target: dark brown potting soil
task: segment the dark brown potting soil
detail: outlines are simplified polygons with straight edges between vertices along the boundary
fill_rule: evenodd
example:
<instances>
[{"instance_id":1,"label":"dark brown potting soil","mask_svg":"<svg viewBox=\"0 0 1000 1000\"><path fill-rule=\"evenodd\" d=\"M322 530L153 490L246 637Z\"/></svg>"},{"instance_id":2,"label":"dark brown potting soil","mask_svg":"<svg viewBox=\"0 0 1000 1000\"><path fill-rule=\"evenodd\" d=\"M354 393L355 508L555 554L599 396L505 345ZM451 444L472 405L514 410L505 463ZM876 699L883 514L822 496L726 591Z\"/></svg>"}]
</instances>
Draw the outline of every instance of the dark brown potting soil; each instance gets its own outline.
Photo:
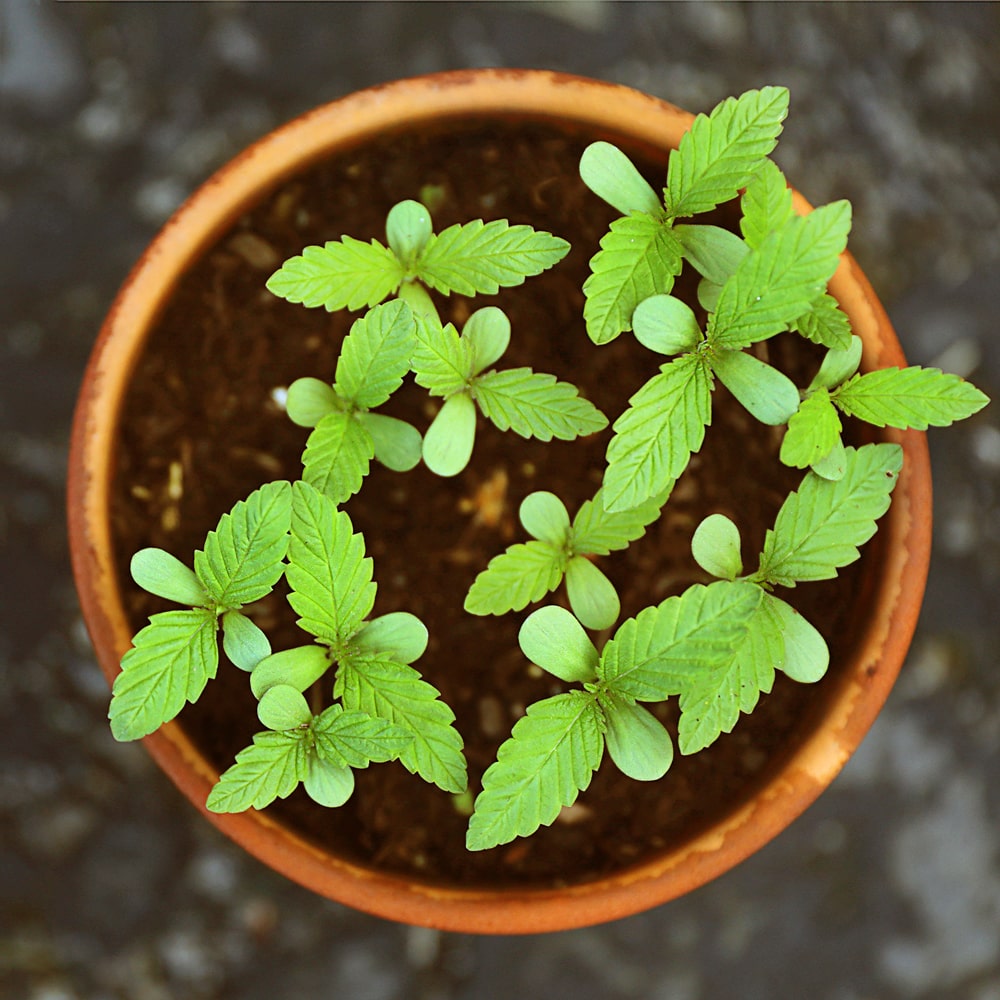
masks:
<instances>
[{"instance_id":1,"label":"dark brown potting soil","mask_svg":"<svg viewBox=\"0 0 1000 1000\"><path fill-rule=\"evenodd\" d=\"M123 418L114 501L114 534L123 588L135 628L167 605L132 585L126 568L132 551L159 545L188 562L223 512L266 480L298 478L306 431L290 423L271 393L304 374L332 380L341 339L358 314L329 314L280 301L265 290L264 281L284 258L343 234L384 240L384 219L391 205L434 184L442 201L433 212L436 229L475 218L504 218L561 235L574 249L556 268L496 297L439 299L442 317L460 323L480 305L499 303L512 319L513 341L498 367L528 365L574 383L613 420L662 361L626 334L604 348L592 345L583 328L581 287L613 212L584 188L576 172L580 154L591 137L565 135L544 122L509 124L498 120L422 137L408 131L340 156L283 185L244 216L180 283L133 378ZM835 582L800 586L787 597L816 624L831 646L834 666L820 685L802 686L780 676L760 707L705 752L677 760L664 779L648 784L626 779L607 759L575 806L529 839L473 855L463 848L466 821L452 797L390 763L358 772L356 794L341 810L322 809L300 791L269 808L307 838L365 864L448 883L548 885L583 881L628 866L681 839L746 798L795 745L856 638L852 626L867 595L857 565ZM407 609L430 629L430 645L417 666L453 709L466 747L472 792L525 707L566 687L528 663L518 649L516 633L526 613L476 619L461 610L466 590L491 557L525 536L517 521L518 504L531 490L549 489L564 499L571 513L599 487L610 430L577 442L544 444L501 433L481 419L471 465L455 479L438 479L422 467L402 475L375 465L360 494L345 505L374 560L378 593L375 614ZM678 484L661 520L627 550L599 561L622 595L623 618L705 579L689 555L690 536L701 518L718 510L742 528L745 563L752 568L773 515L801 476L776 461L780 432L759 425L717 385L706 444ZM220 772L260 728L247 676L223 661L217 678L180 721ZM280 591L250 610L277 650L307 643ZM819 354L788 334L767 343L770 359L803 385L815 370ZM438 404L409 381L383 411L405 417L425 431ZM655 188L663 184L664 162L632 149ZM676 705L668 702L657 713L676 732Z\"/></svg>"}]
</instances>

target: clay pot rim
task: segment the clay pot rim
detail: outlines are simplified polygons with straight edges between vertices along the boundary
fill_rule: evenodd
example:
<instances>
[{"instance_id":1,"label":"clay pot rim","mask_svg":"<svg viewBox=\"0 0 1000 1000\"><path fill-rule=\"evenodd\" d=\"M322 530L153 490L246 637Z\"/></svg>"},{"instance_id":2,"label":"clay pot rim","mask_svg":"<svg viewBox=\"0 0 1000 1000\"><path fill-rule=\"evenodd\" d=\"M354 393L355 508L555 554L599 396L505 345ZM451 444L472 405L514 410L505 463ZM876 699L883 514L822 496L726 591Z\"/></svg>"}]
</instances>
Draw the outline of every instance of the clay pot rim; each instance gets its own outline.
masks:
<instances>
[{"instance_id":1,"label":"clay pot rim","mask_svg":"<svg viewBox=\"0 0 1000 1000\"><path fill-rule=\"evenodd\" d=\"M752 799L684 845L630 869L566 889L472 888L432 885L365 868L330 855L285 829L264 811L222 816L206 812L203 802L218 775L193 746L175 721L143 741L162 769L212 823L264 863L318 893L381 917L453 931L491 933L526 933L580 927L633 914L680 896L725 872L766 844L806 809L837 774L877 716L900 669L918 618L929 563L931 494L929 458L923 433L886 431L879 437L903 445L904 465L889 514L881 521L879 537L886 560L873 602L874 611L858 643L858 654L832 691L815 730ZM218 171L181 206L145 251L122 287L102 327L84 377L73 426L68 481L68 512L72 562L81 604L104 675L112 682L130 638L113 564L107 510L112 470L112 438L125 388L149 328L188 262L214 243L250 203L345 142L353 146L386 129L439 118L522 117L563 120L601 135L627 134L650 146L674 145L693 117L668 103L623 86L549 71L492 69L448 72L401 80L361 91L308 112L262 138ZM846 253L830 287L865 341L864 368L906 364L884 310L852 257ZM796 192L796 209L806 212L811 206Z\"/></svg>"}]
</instances>

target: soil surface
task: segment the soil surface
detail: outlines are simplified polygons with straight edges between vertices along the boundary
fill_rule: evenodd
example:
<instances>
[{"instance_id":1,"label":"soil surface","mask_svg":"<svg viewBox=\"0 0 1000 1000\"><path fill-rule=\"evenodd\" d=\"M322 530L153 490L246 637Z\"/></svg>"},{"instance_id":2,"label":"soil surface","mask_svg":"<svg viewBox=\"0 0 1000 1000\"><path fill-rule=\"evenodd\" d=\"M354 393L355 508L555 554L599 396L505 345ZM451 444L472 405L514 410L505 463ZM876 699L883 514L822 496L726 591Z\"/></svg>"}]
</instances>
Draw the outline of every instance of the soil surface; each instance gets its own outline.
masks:
<instances>
[{"instance_id":1,"label":"soil surface","mask_svg":"<svg viewBox=\"0 0 1000 1000\"><path fill-rule=\"evenodd\" d=\"M455 125L439 137L401 133L341 156L283 185L244 217L182 281L153 334L126 401L114 498L114 533L123 588L135 628L167 605L132 586L126 570L131 553L144 546L162 546L188 563L222 513L266 480L298 478L307 431L290 424L273 393L304 374L332 380L340 342L357 314L312 310L279 301L263 285L283 259L341 235L384 240L385 213L397 200L419 197L424 184L440 188L434 228L481 217L534 225L570 240L573 250L557 267L495 297L438 299L442 318L461 324L472 309L498 303L512 319L512 342L498 367L528 365L575 383L613 421L662 360L627 335L596 348L583 331L581 291L590 260L614 212L584 188L575 169L588 138L563 134L544 122L513 124ZM856 638L851 628L867 595L861 561L834 582L806 585L785 596L821 630L830 645L833 666L822 683L805 687L778 676L773 692L727 736L694 757L678 757L663 780L643 784L623 777L607 758L576 805L530 838L475 855L464 850L465 819L451 797L392 763L357 772L357 789L347 805L334 811L315 806L301 790L269 808L306 837L357 861L436 882L541 885L584 881L621 869L687 837L746 799L794 747ZM525 707L566 687L524 660L515 637L527 611L498 618L472 618L461 607L475 574L510 543L525 539L516 514L524 495L541 488L557 493L572 512L599 487L610 430L573 443L525 441L480 420L472 462L460 476L444 481L422 468L400 475L375 464L361 492L345 505L374 560L378 593L374 615L405 609L422 618L431 633L428 650L416 665L454 710L466 745L472 792ZM776 461L780 433L759 425L717 385L706 443L676 487L661 519L627 550L598 560L622 598L622 619L706 579L690 557L690 535L703 516L720 511L734 519L743 533L745 564L751 567L781 501L801 477ZM260 728L246 676L223 661L217 678L180 720L207 758L222 771ZM278 650L306 642L280 590L250 610ZM770 360L802 385L818 365L818 353L787 335L767 342ZM410 379L382 411L406 418L425 431L437 407ZM664 163L612 136L631 153L655 188L663 184ZM677 732L674 702L657 708L668 728ZM694 292L682 277L678 294Z\"/></svg>"}]
</instances>

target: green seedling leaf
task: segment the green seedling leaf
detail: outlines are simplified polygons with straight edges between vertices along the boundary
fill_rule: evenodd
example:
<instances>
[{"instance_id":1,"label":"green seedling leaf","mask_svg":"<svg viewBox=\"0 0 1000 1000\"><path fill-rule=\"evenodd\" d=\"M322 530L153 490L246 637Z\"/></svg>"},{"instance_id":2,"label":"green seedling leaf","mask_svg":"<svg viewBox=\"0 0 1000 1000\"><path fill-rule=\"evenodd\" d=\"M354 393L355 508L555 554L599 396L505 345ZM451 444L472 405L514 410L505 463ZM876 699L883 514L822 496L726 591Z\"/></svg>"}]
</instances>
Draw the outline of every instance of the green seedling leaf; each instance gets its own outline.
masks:
<instances>
[{"instance_id":1,"label":"green seedling leaf","mask_svg":"<svg viewBox=\"0 0 1000 1000\"><path fill-rule=\"evenodd\" d=\"M663 355L674 355L694 349L702 339L702 333L695 314L688 305L679 299L668 295L655 295L640 303L633 314L632 323L636 339L650 350Z\"/></svg>"},{"instance_id":2,"label":"green seedling leaf","mask_svg":"<svg viewBox=\"0 0 1000 1000\"><path fill-rule=\"evenodd\" d=\"M223 648L226 655L233 664L244 671L250 672L265 658L271 655L271 644L264 632L247 616L235 610L231 610L224 613L221 618L223 633Z\"/></svg>"},{"instance_id":3,"label":"green seedling leaf","mask_svg":"<svg viewBox=\"0 0 1000 1000\"><path fill-rule=\"evenodd\" d=\"M447 295L453 292L468 296L479 294L494 295L499 289L518 286L528 277L542 273L562 259L570 249L567 241L525 225L511 225L505 220L497 220L486 223L476 220L462 225L454 225L429 239L417 263L416 277L429 287Z\"/></svg>"},{"instance_id":4,"label":"green seedling leaf","mask_svg":"<svg viewBox=\"0 0 1000 1000\"><path fill-rule=\"evenodd\" d=\"M431 296L425 287L417 281L412 279L406 279L400 286L397 292L397 297L408 305L412 312L416 323L430 323L437 327L442 326L439 314Z\"/></svg>"},{"instance_id":5,"label":"green seedling leaf","mask_svg":"<svg viewBox=\"0 0 1000 1000\"><path fill-rule=\"evenodd\" d=\"M845 247L851 219L850 204L844 200L815 209L805 217L795 216L780 229L769 234L758 248L750 252L722 288L716 310L709 322L707 337L711 343L730 349L742 348L780 333L805 313L823 293Z\"/></svg>"},{"instance_id":6,"label":"green seedling leaf","mask_svg":"<svg viewBox=\"0 0 1000 1000\"><path fill-rule=\"evenodd\" d=\"M673 486L672 481L661 494L646 500L633 508L614 512L605 509L604 490L598 490L593 499L583 502L573 521L570 542L573 552L597 555L606 555L613 551L626 548L629 543L643 536L647 527L658 519L662 508L668 498Z\"/></svg>"},{"instance_id":7,"label":"green seedling leaf","mask_svg":"<svg viewBox=\"0 0 1000 1000\"><path fill-rule=\"evenodd\" d=\"M667 490L685 468L692 453L701 447L706 427L710 424L712 377L708 364L701 354L689 354L667 364L630 399L630 406L614 425L615 432L607 451L608 464L602 489L606 509L613 512L628 510Z\"/></svg>"},{"instance_id":8,"label":"green seedling leaf","mask_svg":"<svg viewBox=\"0 0 1000 1000\"><path fill-rule=\"evenodd\" d=\"M787 376L749 353L739 350L722 350L712 355L711 362L713 371L732 394L755 418L768 425L775 426L786 424L799 407L800 398L798 388Z\"/></svg>"},{"instance_id":9,"label":"green seedling leaf","mask_svg":"<svg viewBox=\"0 0 1000 1000\"><path fill-rule=\"evenodd\" d=\"M735 580L742 572L741 545L740 533L734 522L724 515L716 513L708 516L698 526L692 538L692 555L700 567L716 578L727 580Z\"/></svg>"},{"instance_id":10,"label":"green seedling leaf","mask_svg":"<svg viewBox=\"0 0 1000 1000\"><path fill-rule=\"evenodd\" d=\"M309 436L303 456L303 480L338 504L347 500L360 489L375 453L374 443L370 434L353 414L342 411L330 413L321 419Z\"/></svg>"},{"instance_id":11,"label":"green seedling leaf","mask_svg":"<svg viewBox=\"0 0 1000 1000\"><path fill-rule=\"evenodd\" d=\"M833 447L827 455L812 464L812 470L822 478L836 482L842 478L846 470L846 450L842 440L839 436L834 443Z\"/></svg>"},{"instance_id":12,"label":"green seedling leaf","mask_svg":"<svg viewBox=\"0 0 1000 1000\"><path fill-rule=\"evenodd\" d=\"M370 244L345 235L341 241L331 241L322 246L305 247L301 255L290 258L268 279L266 286L272 293L292 303L299 303L308 307L323 307L330 312L346 308L353 310L376 305L395 292L406 275L406 270L391 250L373 239Z\"/></svg>"},{"instance_id":13,"label":"green seedling leaf","mask_svg":"<svg viewBox=\"0 0 1000 1000\"><path fill-rule=\"evenodd\" d=\"M405 302L395 300L370 309L363 317L355 321L342 344L333 388L339 397L356 407L370 409L385 403L401 384L410 367L410 360L414 350L416 325L411 310Z\"/></svg>"},{"instance_id":14,"label":"green seedling leaf","mask_svg":"<svg viewBox=\"0 0 1000 1000\"><path fill-rule=\"evenodd\" d=\"M774 628L781 632L784 648L784 658L776 664L788 676L797 682L814 683L824 676L829 665L829 650L825 641L816 628L786 602L770 594L765 594L763 607Z\"/></svg>"},{"instance_id":15,"label":"green seedling leaf","mask_svg":"<svg viewBox=\"0 0 1000 1000\"><path fill-rule=\"evenodd\" d=\"M519 518L526 531L535 538L561 548L567 541L570 528L570 519L565 506L559 498L550 492L538 491L530 494L523 500L519 510Z\"/></svg>"},{"instance_id":16,"label":"green seedling leaf","mask_svg":"<svg viewBox=\"0 0 1000 1000\"><path fill-rule=\"evenodd\" d=\"M268 729L281 732L307 727L313 718L305 697L296 688L289 685L277 684L267 689L260 698L257 711L260 722Z\"/></svg>"},{"instance_id":17,"label":"green seedling leaf","mask_svg":"<svg viewBox=\"0 0 1000 1000\"><path fill-rule=\"evenodd\" d=\"M838 569L858 559L858 548L870 539L876 530L876 522L889 507L891 493L896 484L902 463L902 450L898 445L884 443L845 449L846 469L844 477L835 483L808 472L799 489L787 498L779 511L773 529L768 530L756 578L777 585L791 587L798 582L834 578Z\"/></svg>"},{"instance_id":18,"label":"green seedling leaf","mask_svg":"<svg viewBox=\"0 0 1000 1000\"><path fill-rule=\"evenodd\" d=\"M674 227L674 231L683 248L684 256L704 278L721 286L732 276L749 251L747 244L731 231L715 226L705 224L693 225L679 224Z\"/></svg>"},{"instance_id":19,"label":"green seedling leaf","mask_svg":"<svg viewBox=\"0 0 1000 1000\"><path fill-rule=\"evenodd\" d=\"M305 730L300 733L269 732L256 734L253 738L253 745L239 752L236 757L236 763L224 772L208 796L206 807L214 813L235 813L251 808L262 809L278 798L286 798L306 776L309 762Z\"/></svg>"},{"instance_id":20,"label":"green seedling leaf","mask_svg":"<svg viewBox=\"0 0 1000 1000\"><path fill-rule=\"evenodd\" d=\"M592 272L583 285L585 298L584 315L588 335L595 344L606 344L618 337L622 332L631 328L632 316L639 303L654 295L669 293L682 266L682 247L667 223L644 213L631 215L612 221L609 232L600 241L601 249L590 262Z\"/></svg>"},{"instance_id":21,"label":"green seedling leaf","mask_svg":"<svg viewBox=\"0 0 1000 1000\"><path fill-rule=\"evenodd\" d=\"M357 420L371 438L375 458L382 464L393 471L406 472L413 468L419 463L422 453L422 437L417 429L403 420L377 413L363 412L356 415Z\"/></svg>"},{"instance_id":22,"label":"green seedling leaf","mask_svg":"<svg viewBox=\"0 0 1000 1000\"><path fill-rule=\"evenodd\" d=\"M351 641L352 648L363 655L385 654L398 663L411 664L422 656L428 644L428 632L425 625L414 615L407 612L393 612L373 619L365 623Z\"/></svg>"},{"instance_id":23,"label":"green seedling leaf","mask_svg":"<svg viewBox=\"0 0 1000 1000\"><path fill-rule=\"evenodd\" d=\"M333 646L348 642L371 611L374 604L376 588L372 578L372 560L366 557L363 536L354 533L351 521L346 512L337 510L333 501L305 482L296 482L293 487L291 534L286 575L290 588L289 603L300 617L298 625L306 631Z\"/></svg>"},{"instance_id":24,"label":"green seedling leaf","mask_svg":"<svg viewBox=\"0 0 1000 1000\"><path fill-rule=\"evenodd\" d=\"M497 362L506 350L510 342L511 324L505 313L497 307L489 306L480 309L471 314L463 326L462 339L466 341L471 352L471 372L476 375Z\"/></svg>"},{"instance_id":25,"label":"green seedling leaf","mask_svg":"<svg viewBox=\"0 0 1000 1000\"><path fill-rule=\"evenodd\" d=\"M416 326L416 344L411 361L417 383L436 396L448 397L465 389L473 375L473 359L471 343L460 337L453 324L441 325L429 320L421 320Z\"/></svg>"},{"instance_id":26,"label":"green seedling leaf","mask_svg":"<svg viewBox=\"0 0 1000 1000\"><path fill-rule=\"evenodd\" d=\"M528 706L527 714L516 723L511 736L499 749L497 761L486 771L468 830L466 844L469 850L484 850L532 833L541 826L551 824L563 806L571 805L587 786L603 755L603 715L593 695L572 691Z\"/></svg>"},{"instance_id":27,"label":"green seedling leaf","mask_svg":"<svg viewBox=\"0 0 1000 1000\"><path fill-rule=\"evenodd\" d=\"M715 312L718 306L719 299L723 286L704 278L698 283L697 290L697 295L698 303L705 312L710 314Z\"/></svg>"},{"instance_id":28,"label":"green seedling leaf","mask_svg":"<svg viewBox=\"0 0 1000 1000\"><path fill-rule=\"evenodd\" d=\"M422 452L425 465L434 473L443 477L450 477L459 474L468 464L474 447L476 420L476 406L467 392L461 392L447 399L432 422L423 439Z\"/></svg>"},{"instance_id":29,"label":"green seedling leaf","mask_svg":"<svg viewBox=\"0 0 1000 1000\"><path fill-rule=\"evenodd\" d=\"M654 781L666 774L672 762L674 753L673 744L669 734L662 724L646 708L609 693L601 701L607 725L605 737L608 752L615 765L628 777L642 781Z\"/></svg>"},{"instance_id":30,"label":"green seedling leaf","mask_svg":"<svg viewBox=\"0 0 1000 1000\"><path fill-rule=\"evenodd\" d=\"M348 711L360 711L398 726L413 737L413 742L399 754L400 761L407 769L446 791L462 792L467 784L466 767L461 736L453 727L454 713L440 698L438 690L422 679L416 669L383 656L373 657L356 656L341 662L333 692Z\"/></svg>"},{"instance_id":31,"label":"green seedling leaf","mask_svg":"<svg viewBox=\"0 0 1000 1000\"><path fill-rule=\"evenodd\" d=\"M182 604L198 607L208 605L210 597L195 573L176 557L159 548L144 548L133 555L130 564L130 572L136 584L151 594Z\"/></svg>"},{"instance_id":32,"label":"green seedling leaf","mask_svg":"<svg viewBox=\"0 0 1000 1000\"><path fill-rule=\"evenodd\" d=\"M842 427L839 415L826 389L818 389L807 395L788 422L788 428L782 442L779 458L783 464L798 468L808 468L831 453L840 437Z\"/></svg>"},{"instance_id":33,"label":"green seedling leaf","mask_svg":"<svg viewBox=\"0 0 1000 1000\"><path fill-rule=\"evenodd\" d=\"M529 604L539 600L558 586L562 579L566 561L565 552L547 542L533 541L512 545L504 552L492 558L485 570L478 574L464 602L465 611L475 615L500 614L521 610Z\"/></svg>"},{"instance_id":34,"label":"green seedling leaf","mask_svg":"<svg viewBox=\"0 0 1000 1000\"><path fill-rule=\"evenodd\" d=\"M223 608L237 608L260 599L268 594L284 572L283 560L287 551L291 501L291 488L289 482L279 481L263 485L244 501L237 502L230 512L222 516L216 529L208 534L204 550L194 554L195 572L216 605Z\"/></svg>"},{"instance_id":35,"label":"green seedling leaf","mask_svg":"<svg viewBox=\"0 0 1000 1000\"><path fill-rule=\"evenodd\" d=\"M856 375L832 394L833 401L843 412L880 427L886 426L924 430L929 426L948 426L957 420L965 419L983 408L989 400L979 389L957 376L943 373L938 369L913 366L901 370L894 367Z\"/></svg>"},{"instance_id":36,"label":"green seedling leaf","mask_svg":"<svg viewBox=\"0 0 1000 1000\"><path fill-rule=\"evenodd\" d=\"M850 320L841 309L836 299L827 293L823 293L813 304L808 311L794 321L790 327L812 342L834 349L843 350L848 349L852 337Z\"/></svg>"},{"instance_id":37,"label":"green seedling leaf","mask_svg":"<svg viewBox=\"0 0 1000 1000\"><path fill-rule=\"evenodd\" d=\"M693 675L714 670L728 664L745 635L751 618L755 614L761 599L761 588L749 583L721 581L706 586L694 585L679 596L669 598L657 606L648 608L622 624L603 650L598 672L608 689L627 700L660 701L685 690Z\"/></svg>"},{"instance_id":38,"label":"green seedling leaf","mask_svg":"<svg viewBox=\"0 0 1000 1000\"><path fill-rule=\"evenodd\" d=\"M721 102L709 115L699 114L670 157L665 194L668 214L675 217L688 216L707 211L737 196L740 189L748 184L775 146L788 110L789 91L782 87L764 87Z\"/></svg>"},{"instance_id":39,"label":"green seedling leaf","mask_svg":"<svg viewBox=\"0 0 1000 1000\"><path fill-rule=\"evenodd\" d=\"M432 235L432 223L429 211L423 204L412 200L406 200L397 204L389 211L386 222L386 232L389 245L396 257L406 269L411 269Z\"/></svg>"},{"instance_id":40,"label":"green seedling leaf","mask_svg":"<svg viewBox=\"0 0 1000 1000\"><path fill-rule=\"evenodd\" d=\"M861 362L863 346L860 337L852 336L850 345L844 349L834 348L828 350L816 374L807 388L807 393L819 389L832 389L840 385L857 372Z\"/></svg>"},{"instance_id":41,"label":"green seedling leaf","mask_svg":"<svg viewBox=\"0 0 1000 1000\"><path fill-rule=\"evenodd\" d=\"M317 755L327 763L364 770L372 762L385 762L396 759L413 743L413 737L406 730L383 719L376 718L363 712L345 711L338 705L332 705L314 720L312 727Z\"/></svg>"},{"instance_id":42,"label":"green seedling leaf","mask_svg":"<svg viewBox=\"0 0 1000 1000\"><path fill-rule=\"evenodd\" d=\"M794 214L791 191L783 174L775 162L771 160L765 160L747 186L741 200L742 217L740 223L741 231L747 246L752 249L758 248L770 232L781 228Z\"/></svg>"},{"instance_id":43,"label":"green seedling leaf","mask_svg":"<svg viewBox=\"0 0 1000 1000\"><path fill-rule=\"evenodd\" d=\"M633 212L644 212L654 216L663 216L663 206L659 196L642 176L629 158L618 147L603 141L598 141L588 146L582 154L579 169L581 179L591 191L626 217Z\"/></svg>"},{"instance_id":44,"label":"green seedling leaf","mask_svg":"<svg viewBox=\"0 0 1000 1000\"><path fill-rule=\"evenodd\" d=\"M602 571L582 554L570 559L565 571L568 599L573 612L582 624L588 628L599 631L611 627L618 618L621 610L618 596L614 587Z\"/></svg>"},{"instance_id":45,"label":"green seedling leaf","mask_svg":"<svg viewBox=\"0 0 1000 1000\"><path fill-rule=\"evenodd\" d=\"M608 423L607 418L591 403L580 396L577 388L573 384L557 381L554 375L533 372L530 368L516 368L503 371L494 371L477 378L472 391L481 412L501 430L511 430L523 437L549 441L554 437L561 440L570 440L602 430Z\"/></svg>"},{"instance_id":46,"label":"green seedling leaf","mask_svg":"<svg viewBox=\"0 0 1000 1000\"><path fill-rule=\"evenodd\" d=\"M337 808L343 805L350 799L355 787L355 777L351 768L331 763L314 754L309 757L303 783L304 789L311 799L320 805L329 808Z\"/></svg>"},{"instance_id":47,"label":"green seedling leaf","mask_svg":"<svg viewBox=\"0 0 1000 1000\"><path fill-rule=\"evenodd\" d=\"M526 618L520 629L518 640L523 653L532 662L564 681L587 683L597 680L598 652L580 623L572 613L561 607L551 605L538 609Z\"/></svg>"},{"instance_id":48,"label":"green seedling leaf","mask_svg":"<svg viewBox=\"0 0 1000 1000\"><path fill-rule=\"evenodd\" d=\"M286 402L286 412L292 422L299 426L313 428L327 415L344 410L344 405L331 385L313 377L305 377L295 380L289 387Z\"/></svg>"},{"instance_id":49,"label":"green seedling leaf","mask_svg":"<svg viewBox=\"0 0 1000 1000\"><path fill-rule=\"evenodd\" d=\"M133 638L133 646L124 656L121 663L122 671L115 679L109 712L112 734L119 741L136 740L151 733L178 714L186 702L196 702L210 679L215 677L218 665L217 618L213 610L201 608L166 612L152 616L148 624Z\"/></svg>"},{"instance_id":50,"label":"green seedling leaf","mask_svg":"<svg viewBox=\"0 0 1000 1000\"><path fill-rule=\"evenodd\" d=\"M323 676L331 665L330 655L325 647L317 645L308 645L277 652L262 659L252 671L250 681L252 693L258 700L271 688L278 685L289 686L300 692L304 692Z\"/></svg>"}]
</instances>

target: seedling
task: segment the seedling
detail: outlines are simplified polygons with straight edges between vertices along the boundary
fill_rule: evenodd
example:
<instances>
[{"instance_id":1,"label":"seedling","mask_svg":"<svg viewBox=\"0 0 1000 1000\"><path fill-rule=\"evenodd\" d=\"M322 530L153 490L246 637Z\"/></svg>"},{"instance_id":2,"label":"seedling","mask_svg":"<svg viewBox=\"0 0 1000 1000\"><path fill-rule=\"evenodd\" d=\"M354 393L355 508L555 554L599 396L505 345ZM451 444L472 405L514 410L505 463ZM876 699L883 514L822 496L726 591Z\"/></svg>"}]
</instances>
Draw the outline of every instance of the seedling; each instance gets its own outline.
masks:
<instances>
[{"instance_id":1,"label":"seedling","mask_svg":"<svg viewBox=\"0 0 1000 1000\"><path fill-rule=\"evenodd\" d=\"M517 613L566 585L567 608L552 604L535 610L520 624L519 649L567 689L528 707L483 777L466 838L472 851L495 847L550 823L585 790L604 756L633 780L656 781L668 774L676 742L659 715L663 701L678 697L677 750L688 755L711 745L771 690L777 670L805 684L822 678L830 659L825 637L794 608L790 592L801 583L829 578L856 559L886 510L901 468L902 450L893 444L843 445L841 413L880 426L927 428L971 416L988 400L958 377L916 367L860 372L861 344L827 287L846 244L852 211L842 200L800 216L772 154L787 112L788 91L767 86L701 114L670 159L662 199L618 148L601 141L586 149L579 168L586 185L622 213L602 240L583 288L586 331L598 347L631 330L644 347L667 358L614 422L601 489L571 517L562 499L541 489L520 503L520 522L530 537L494 557L472 582L464 606L474 616ZM211 792L207 807L220 813L262 807L300 786L322 806L340 806L352 795L355 769L393 760L466 804L472 801L455 715L415 666L429 642L426 626L407 611L371 618L377 594L372 561L342 504L362 490L372 459L403 475L421 462L439 476L459 476L472 460L478 414L520 437L571 440L602 430L609 421L575 386L526 367L496 370L513 334L507 314L493 304L473 311L460 331L440 318L433 295L496 295L557 264L570 248L564 240L524 225L478 220L434 232L428 206L405 200L388 212L385 243L343 237L289 259L266 283L272 293L310 308L364 310L343 341L332 380L301 378L288 388L287 415L309 431L301 481L267 483L223 516L189 567L161 549L143 549L131 560L134 580L149 591L185 607L153 616L123 659L109 713L117 739L145 737L198 697L218 670L220 630L225 657L248 674L263 727ZM806 472L767 532L756 570L744 573L740 529L728 516L708 510L691 538L693 560L709 577L622 622L599 650L586 631L609 632L621 614L620 599L597 561L642 539L670 502L670 491L704 441L716 378L762 424L786 428L779 459ZM788 330L828 349L817 373L803 389L760 356L764 342ZM277 652L253 619L254 607L283 577L306 642ZM441 404L426 432L379 411L410 375ZM739 233L693 219L728 202L739 206ZM670 293L686 262L699 276L697 302L685 302ZM443 191L425 185L424 200L438 204Z\"/></svg>"}]
</instances>

